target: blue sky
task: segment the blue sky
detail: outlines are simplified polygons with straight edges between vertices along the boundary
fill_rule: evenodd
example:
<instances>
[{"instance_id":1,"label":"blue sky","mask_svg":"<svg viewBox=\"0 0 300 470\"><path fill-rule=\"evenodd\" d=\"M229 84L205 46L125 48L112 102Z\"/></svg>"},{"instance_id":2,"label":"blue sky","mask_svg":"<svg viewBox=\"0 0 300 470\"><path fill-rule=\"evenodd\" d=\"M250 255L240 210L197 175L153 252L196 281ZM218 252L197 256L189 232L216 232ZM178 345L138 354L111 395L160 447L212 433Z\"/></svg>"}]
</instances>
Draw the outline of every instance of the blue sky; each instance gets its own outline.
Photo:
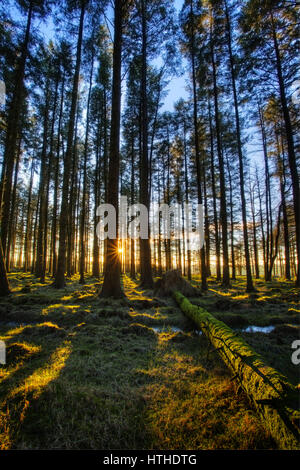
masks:
<instances>
[{"instance_id":1,"label":"blue sky","mask_svg":"<svg viewBox=\"0 0 300 470\"><path fill-rule=\"evenodd\" d=\"M188 93L186 89L188 78L186 74L179 77L173 77L167 87L168 95L164 99L164 103L161 109L163 111L172 111L174 107L174 103L181 98L186 99L188 98ZM52 17L49 17L46 25L43 21L35 23L35 27L40 30L46 39L51 39L54 35L54 26L52 22ZM182 7L184 0L175 0L174 4L177 11L179 13Z\"/></svg>"},{"instance_id":2,"label":"blue sky","mask_svg":"<svg viewBox=\"0 0 300 470\"><path fill-rule=\"evenodd\" d=\"M176 77L172 78L168 86L167 85L168 94L164 99L164 104L161 109L163 110L161 111L172 111L174 106L173 106L175 102L179 100L180 98L187 99L188 97L188 93L186 89L188 79L186 75L181 76L183 77Z\"/></svg>"},{"instance_id":3,"label":"blue sky","mask_svg":"<svg viewBox=\"0 0 300 470\"><path fill-rule=\"evenodd\" d=\"M163 111L172 111L174 103L181 98L186 99L188 98L188 93L186 89L188 80L186 73L182 76L178 77L173 77L170 82L167 88L168 94L164 100L164 104L162 108ZM175 0L174 4L177 11L179 13L182 7L184 0ZM183 61L183 66L185 65Z\"/></svg>"}]
</instances>

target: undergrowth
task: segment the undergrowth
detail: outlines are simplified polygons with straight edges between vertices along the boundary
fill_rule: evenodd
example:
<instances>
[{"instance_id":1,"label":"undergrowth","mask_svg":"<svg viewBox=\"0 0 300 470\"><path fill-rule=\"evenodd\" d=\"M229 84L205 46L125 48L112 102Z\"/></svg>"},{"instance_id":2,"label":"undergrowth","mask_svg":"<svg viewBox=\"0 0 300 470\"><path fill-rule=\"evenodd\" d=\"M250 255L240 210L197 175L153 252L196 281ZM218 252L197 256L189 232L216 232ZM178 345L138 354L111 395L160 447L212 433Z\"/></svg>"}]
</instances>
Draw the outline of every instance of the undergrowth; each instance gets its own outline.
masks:
<instances>
[{"instance_id":1,"label":"undergrowth","mask_svg":"<svg viewBox=\"0 0 300 470\"><path fill-rule=\"evenodd\" d=\"M127 298L121 301L107 301L97 298L102 281L88 276L85 286L80 285L78 276L74 276L63 290L53 289L51 277L42 285L32 275L19 272L9 274L13 293L9 298L0 300L0 339L6 343L7 363L0 370L0 449L255 449L262 448L271 449L275 446L244 394L237 386L215 352L211 352L205 338L195 333L193 325L184 318L172 299L155 299L152 292L140 290L137 282L123 276L123 283ZM236 314L245 319L243 324L270 324L271 318L289 319L291 324L296 324L299 317L299 305L292 285L278 284L285 297L279 305L280 294L263 283L256 298L243 297L244 280L238 280L231 290L225 292L211 279L209 293L191 300L205 305L208 310L225 321ZM279 333L267 339L273 346L269 349L259 335L250 336L255 348L264 349L263 354L282 368L286 368L288 341ZM289 362L289 374L297 382L297 374ZM232 303L224 305L215 303L224 298ZM277 299L275 303L270 302L267 298Z\"/></svg>"}]
</instances>

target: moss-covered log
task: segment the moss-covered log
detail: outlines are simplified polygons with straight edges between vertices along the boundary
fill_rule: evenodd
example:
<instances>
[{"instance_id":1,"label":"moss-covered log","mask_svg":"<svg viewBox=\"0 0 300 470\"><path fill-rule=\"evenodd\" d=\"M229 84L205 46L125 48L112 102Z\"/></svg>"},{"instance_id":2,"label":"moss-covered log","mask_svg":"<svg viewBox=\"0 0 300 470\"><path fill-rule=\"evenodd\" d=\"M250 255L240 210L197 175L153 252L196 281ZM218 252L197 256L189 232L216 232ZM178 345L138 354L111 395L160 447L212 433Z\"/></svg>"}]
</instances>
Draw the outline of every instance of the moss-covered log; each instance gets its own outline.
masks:
<instances>
[{"instance_id":1,"label":"moss-covered log","mask_svg":"<svg viewBox=\"0 0 300 470\"><path fill-rule=\"evenodd\" d=\"M243 389L254 404L262 418L265 425L280 449L300 449L300 431L299 390L290 384L284 376L266 364L261 356L254 351L251 347L230 328L222 322L213 317L210 313L203 309L190 303L181 293L175 292L174 297L184 314L194 322L203 332L217 351L225 363L231 370Z\"/></svg>"}]
</instances>

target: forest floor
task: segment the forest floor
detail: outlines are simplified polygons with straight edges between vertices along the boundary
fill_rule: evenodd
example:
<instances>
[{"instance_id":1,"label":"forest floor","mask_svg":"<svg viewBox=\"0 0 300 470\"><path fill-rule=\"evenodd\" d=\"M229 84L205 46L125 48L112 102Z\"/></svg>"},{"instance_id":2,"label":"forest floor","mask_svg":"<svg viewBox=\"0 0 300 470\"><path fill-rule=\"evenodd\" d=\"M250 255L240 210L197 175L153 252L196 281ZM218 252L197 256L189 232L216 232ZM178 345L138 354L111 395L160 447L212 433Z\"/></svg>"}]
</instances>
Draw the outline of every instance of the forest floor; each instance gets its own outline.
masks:
<instances>
[{"instance_id":1,"label":"forest floor","mask_svg":"<svg viewBox=\"0 0 300 470\"><path fill-rule=\"evenodd\" d=\"M49 277L43 285L30 274L17 272L9 274L13 294L7 298L0 299L0 339L6 344L6 365L0 366L0 449L164 449L275 449L276 447L244 393L237 386L216 352L212 352L207 341L183 315L172 299L160 299L153 297L153 292L140 290L137 282L123 275L123 283L127 298L121 301L101 300L97 296L102 282L88 276L85 285L80 285L76 276L69 281L64 290L54 290ZM214 279L210 279L208 293L190 300L202 306L233 328L240 329L240 333L269 364L284 374L295 386L300 382L299 367L291 364L292 341L299 338L300 319L299 292L291 283L279 280L268 283L260 280L255 281L257 292L251 295L245 294L245 279L240 278L226 291ZM256 332L245 330L253 325L273 328ZM197 278L192 283L198 285Z\"/></svg>"}]
</instances>

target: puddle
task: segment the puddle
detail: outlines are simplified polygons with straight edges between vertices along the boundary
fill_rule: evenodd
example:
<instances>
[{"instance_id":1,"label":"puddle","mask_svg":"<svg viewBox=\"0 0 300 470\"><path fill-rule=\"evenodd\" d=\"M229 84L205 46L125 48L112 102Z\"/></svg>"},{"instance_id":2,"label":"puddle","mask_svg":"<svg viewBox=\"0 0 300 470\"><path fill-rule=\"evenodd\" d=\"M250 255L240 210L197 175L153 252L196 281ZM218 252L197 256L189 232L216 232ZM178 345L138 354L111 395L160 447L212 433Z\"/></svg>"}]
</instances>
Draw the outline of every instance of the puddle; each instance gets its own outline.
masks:
<instances>
[{"instance_id":1,"label":"puddle","mask_svg":"<svg viewBox=\"0 0 300 470\"><path fill-rule=\"evenodd\" d=\"M188 331L185 331L180 328L173 326L157 326L155 327L150 327L157 333L166 333L170 332L179 333L177 332L184 333L188 333ZM202 335L202 331L200 330L192 330L191 333L196 334L194 335L200 336Z\"/></svg>"},{"instance_id":2,"label":"puddle","mask_svg":"<svg viewBox=\"0 0 300 470\"><path fill-rule=\"evenodd\" d=\"M261 326L253 325L249 325L249 326L237 328L232 328L232 330L238 333L238 332L245 333L265 333L266 335L272 332L276 327L276 325ZM183 333L187 333L187 332L175 326L163 327L157 326L159 327L153 327L152 329L158 333L166 333L170 331L172 331L175 333L179 332ZM192 333L197 336L201 336L203 334L201 330L196 330L196 329L192 331ZM299 325L295 325L293 326L297 326Z\"/></svg>"},{"instance_id":3,"label":"puddle","mask_svg":"<svg viewBox=\"0 0 300 470\"><path fill-rule=\"evenodd\" d=\"M259 332L267 334L271 332L275 329L275 326L274 325L270 326L264 326L264 327L253 325L249 325L251 326L236 328L232 328L232 330L238 332L255 333ZM198 336L202 335L202 331L200 330L194 330L193 333Z\"/></svg>"},{"instance_id":4,"label":"puddle","mask_svg":"<svg viewBox=\"0 0 300 470\"><path fill-rule=\"evenodd\" d=\"M193 333L198 336L201 336L203 334L201 330L194 330Z\"/></svg>"},{"instance_id":5,"label":"puddle","mask_svg":"<svg viewBox=\"0 0 300 470\"><path fill-rule=\"evenodd\" d=\"M240 331L248 333L263 333L268 334L274 330L275 328L275 326L274 325L266 326L259 326L251 325L247 327L239 329L238 331Z\"/></svg>"},{"instance_id":6,"label":"puddle","mask_svg":"<svg viewBox=\"0 0 300 470\"><path fill-rule=\"evenodd\" d=\"M250 326L238 328L233 328L233 330L237 332L256 333L260 332L263 333L267 334L271 332L275 329L275 325L267 326L262 326L250 325ZM172 332L176 333L179 332L183 333L185 332L181 329L177 327L173 326L152 326L154 327L150 327L157 333L165 333ZM202 335L202 331L196 329L192 331L195 335L200 336Z\"/></svg>"},{"instance_id":7,"label":"puddle","mask_svg":"<svg viewBox=\"0 0 300 470\"><path fill-rule=\"evenodd\" d=\"M160 333L177 332L175 333L179 332L183 333L183 330L177 327L171 326L166 327L164 326L158 326L156 327L151 327L156 333Z\"/></svg>"},{"instance_id":8,"label":"puddle","mask_svg":"<svg viewBox=\"0 0 300 470\"><path fill-rule=\"evenodd\" d=\"M250 325L246 327L235 328L231 328L236 332L255 333L263 333L268 334L274 330L276 325L262 326ZM179 332L183 333L185 332L181 329L177 327L173 326L155 326L151 328L157 333L165 333L172 332L176 333ZM202 335L202 331L197 329L193 330L193 332L196 336L200 336Z\"/></svg>"},{"instance_id":9,"label":"puddle","mask_svg":"<svg viewBox=\"0 0 300 470\"><path fill-rule=\"evenodd\" d=\"M254 325L249 325L251 326L236 328L232 328L234 331L239 332L254 333L261 332L267 334L274 330L275 329L275 325L262 327ZM200 336L202 335L202 331L200 330L194 330L193 333L198 336Z\"/></svg>"}]
</instances>

